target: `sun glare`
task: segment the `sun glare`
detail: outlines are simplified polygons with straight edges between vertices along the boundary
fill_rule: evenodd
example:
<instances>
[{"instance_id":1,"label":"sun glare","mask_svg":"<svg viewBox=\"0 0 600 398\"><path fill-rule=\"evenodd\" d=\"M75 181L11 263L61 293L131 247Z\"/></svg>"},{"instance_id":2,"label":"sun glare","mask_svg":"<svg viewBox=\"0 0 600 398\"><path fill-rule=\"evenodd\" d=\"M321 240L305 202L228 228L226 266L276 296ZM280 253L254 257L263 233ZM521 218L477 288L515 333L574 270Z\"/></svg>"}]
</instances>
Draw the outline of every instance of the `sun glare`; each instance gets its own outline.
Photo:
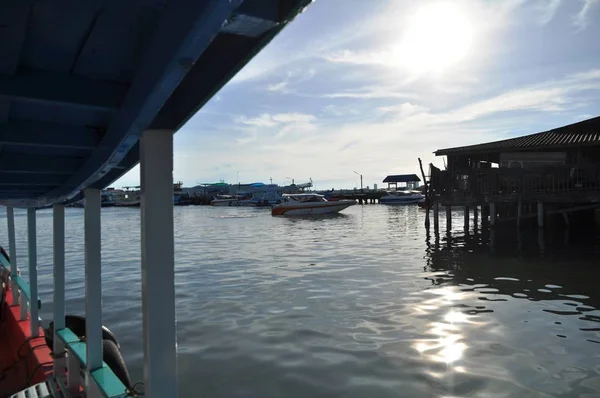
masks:
<instances>
[{"instance_id":1,"label":"sun glare","mask_svg":"<svg viewBox=\"0 0 600 398\"><path fill-rule=\"evenodd\" d=\"M466 56L471 46L473 38L473 30L466 11L455 3L445 2L438 2L421 6L409 20L405 33L399 44L395 55L399 63L416 72L440 72L456 64Z\"/></svg>"}]
</instances>

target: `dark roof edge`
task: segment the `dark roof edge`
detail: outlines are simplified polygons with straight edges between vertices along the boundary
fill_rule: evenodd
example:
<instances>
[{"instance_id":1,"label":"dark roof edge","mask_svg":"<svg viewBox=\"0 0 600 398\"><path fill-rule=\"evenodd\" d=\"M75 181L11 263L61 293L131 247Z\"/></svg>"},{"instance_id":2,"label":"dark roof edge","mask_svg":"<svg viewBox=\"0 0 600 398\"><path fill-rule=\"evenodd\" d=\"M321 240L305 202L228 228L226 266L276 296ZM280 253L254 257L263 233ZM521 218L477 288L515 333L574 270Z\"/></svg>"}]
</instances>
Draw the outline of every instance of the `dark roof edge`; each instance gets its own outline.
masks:
<instances>
[{"instance_id":1,"label":"dark roof edge","mask_svg":"<svg viewBox=\"0 0 600 398\"><path fill-rule=\"evenodd\" d=\"M497 151L501 148L493 148L493 146L516 140L522 139L528 137L550 133L567 133L567 130L575 129L580 125L596 122L600 122L600 116L598 116L571 124L541 132L495 141L488 142L463 146L440 149L433 152L436 156L442 156L463 153L470 151L478 153L492 153ZM583 146L587 143L575 143L571 144L567 144L543 146L544 149L559 147L576 146ZM511 148L512 151L518 151L528 149L536 146L528 146L530 147L515 148ZM478 150L478 146L483 148Z\"/></svg>"}]
</instances>

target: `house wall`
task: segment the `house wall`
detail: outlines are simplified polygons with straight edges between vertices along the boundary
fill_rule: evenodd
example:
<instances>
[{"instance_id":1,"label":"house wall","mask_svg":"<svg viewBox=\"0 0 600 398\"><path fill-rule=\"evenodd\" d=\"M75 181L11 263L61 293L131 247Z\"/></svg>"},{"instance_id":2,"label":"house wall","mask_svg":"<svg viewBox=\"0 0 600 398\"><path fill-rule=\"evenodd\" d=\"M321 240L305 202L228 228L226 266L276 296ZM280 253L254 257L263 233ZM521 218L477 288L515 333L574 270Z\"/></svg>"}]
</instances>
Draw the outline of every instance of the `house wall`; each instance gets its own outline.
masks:
<instances>
[{"instance_id":1,"label":"house wall","mask_svg":"<svg viewBox=\"0 0 600 398\"><path fill-rule=\"evenodd\" d=\"M567 152L507 152L500 154L500 167L521 168L527 169L536 168L542 166L564 166L567 162Z\"/></svg>"}]
</instances>

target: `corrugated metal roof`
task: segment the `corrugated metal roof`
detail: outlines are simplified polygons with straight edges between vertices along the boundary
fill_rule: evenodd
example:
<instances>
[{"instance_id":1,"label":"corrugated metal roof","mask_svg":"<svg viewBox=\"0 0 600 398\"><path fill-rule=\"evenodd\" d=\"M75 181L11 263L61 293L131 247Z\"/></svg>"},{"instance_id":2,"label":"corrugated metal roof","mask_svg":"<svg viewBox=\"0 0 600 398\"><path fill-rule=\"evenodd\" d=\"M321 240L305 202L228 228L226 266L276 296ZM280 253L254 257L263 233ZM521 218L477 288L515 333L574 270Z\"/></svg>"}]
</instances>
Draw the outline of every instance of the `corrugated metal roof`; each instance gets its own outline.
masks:
<instances>
[{"instance_id":1,"label":"corrugated metal roof","mask_svg":"<svg viewBox=\"0 0 600 398\"><path fill-rule=\"evenodd\" d=\"M386 177L383 181L385 183L400 183L413 182L417 182L421 181L419 177L415 174L407 174L405 175L390 175Z\"/></svg>"},{"instance_id":2,"label":"corrugated metal roof","mask_svg":"<svg viewBox=\"0 0 600 398\"><path fill-rule=\"evenodd\" d=\"M600 145L600 116L555 129L530 135L492 142L474 145L436 150L435 156L452 155L462 155L478 153L484 153L504 151L508 150L513 151L519 151L563 147L567 146Z\"/></svg>"}]
</instances>

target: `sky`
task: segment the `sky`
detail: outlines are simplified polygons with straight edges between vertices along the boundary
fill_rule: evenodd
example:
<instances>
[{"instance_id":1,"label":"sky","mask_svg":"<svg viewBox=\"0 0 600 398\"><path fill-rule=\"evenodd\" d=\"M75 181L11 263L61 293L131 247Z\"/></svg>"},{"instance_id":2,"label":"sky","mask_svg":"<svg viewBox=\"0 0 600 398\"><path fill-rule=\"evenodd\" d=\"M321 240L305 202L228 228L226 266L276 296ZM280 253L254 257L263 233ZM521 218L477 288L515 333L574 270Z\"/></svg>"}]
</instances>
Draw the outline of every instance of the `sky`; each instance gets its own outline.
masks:
<instances>
[{"instance_id":1,"label":"sky","mask_svg":"<svg viewBox=\"0 0 600 398\"><path fill-rule=\"evenodd\" d=\"M285 184L312 181L317 189L361 187L358 174L363 174L364 186L382 185L385 175L419 173L418 158L443 168L445 158L432 155L437 149L491 141L544 131L600 115L600 0L316 0L249 63L183 127L174 136L174 179L189 187L201 182L259 182ZM140 168L136 166L112 186L138 185Z\"/></svg>"}]
</instances>

